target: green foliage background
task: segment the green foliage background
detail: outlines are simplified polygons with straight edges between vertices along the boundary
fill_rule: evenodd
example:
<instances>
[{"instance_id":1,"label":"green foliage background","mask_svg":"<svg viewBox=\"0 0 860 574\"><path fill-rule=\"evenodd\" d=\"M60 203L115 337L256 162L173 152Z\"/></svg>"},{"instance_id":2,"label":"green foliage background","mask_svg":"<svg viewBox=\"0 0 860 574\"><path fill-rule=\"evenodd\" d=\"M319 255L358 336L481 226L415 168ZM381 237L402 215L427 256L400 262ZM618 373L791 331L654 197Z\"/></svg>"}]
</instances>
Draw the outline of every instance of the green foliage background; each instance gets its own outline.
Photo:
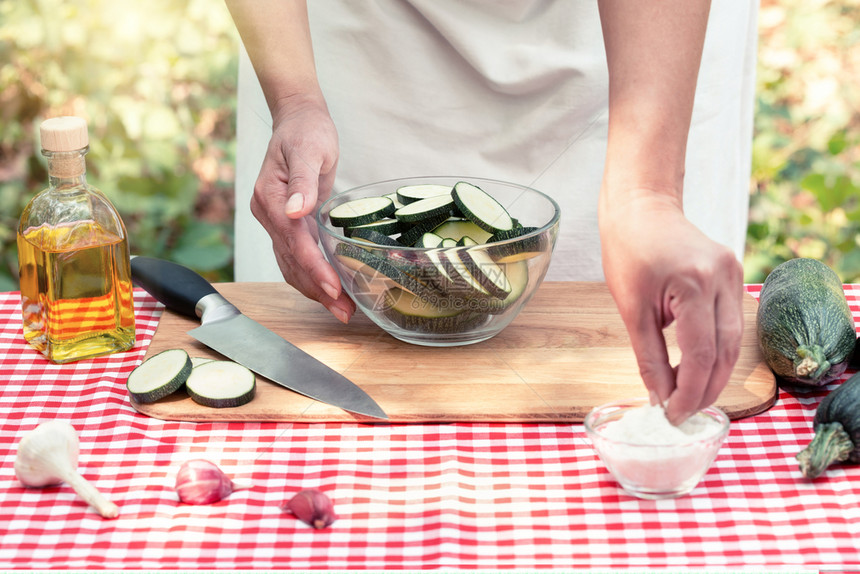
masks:
<instances>
[{"instance_id":1,"label":"green foliage background","mask_svg":"<svg viewBox=\"0 0 860 574\"><path fill-rule=\"evenodd\" d=\"M127 224L133 252L171 259L190 266L215 281L232 281L232 239L236 82L238 38L224 4L211 0L0 0L0 291L17 290L16 226L19 214L31 196L46 185L47 176L38 143L38 127L43 118L71 113L88 118L91 138L87 179L113 199ZM846 283L860 281L860 0L761 0L758 86L745 281L760 283L777 263L798 256L815 257L829 264Z\"/></svg>"},{"instance_id":2,"label":"green foliage background","mask_svg":"<svg viewBox=\"0 0 860 574\"><path fill-rule=\"evenodd\" d=\"M758 102L756 115L747 250L744 264L746 282L762 282L769 271L782 261L801 256L820 259L832 267L846 283L860 282L860 0L764 0L761 4L759 31Z\"/></svg>"},{"instance_id":3,"label":"green foliage background","mask_svg":"<svg viewBox=\"0 0 860 574\"><path fill-rule=\"evenodd\" d=\"M238 36L223 2L205 0L0 0L0 290L17 290L16 226L18 217L29 199L48 184L39 145L38 126L44 118L64 114L81 115L89 121L90 149L87 158L89 183L105 192L119 210L128 228L132 252L171 259L191 266L213 280L232 279L233 170Z\"/></svg>"}]
</instances>

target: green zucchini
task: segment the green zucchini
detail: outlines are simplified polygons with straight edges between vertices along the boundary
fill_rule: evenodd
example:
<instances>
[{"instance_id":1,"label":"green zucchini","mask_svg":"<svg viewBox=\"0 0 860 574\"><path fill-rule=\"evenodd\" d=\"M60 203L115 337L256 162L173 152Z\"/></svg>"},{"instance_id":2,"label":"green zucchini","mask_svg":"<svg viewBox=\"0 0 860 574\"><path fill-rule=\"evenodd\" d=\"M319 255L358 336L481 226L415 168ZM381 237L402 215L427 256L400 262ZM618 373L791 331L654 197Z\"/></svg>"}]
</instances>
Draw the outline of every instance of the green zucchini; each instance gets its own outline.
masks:
<instances>
[{"instance_id":1,"label":"green zucchini","mask_svg":"<svg viewBox=\"0 0 860 574\"><path fill-rule=\"evenodd\" d=\"M491 314L500 314L517 302L524 293L529 282L528 263L521 260L498 265L508 280L512 290L503 299L488 299L488 309Z\"/></svg>"},{"instance_id":2,"label":"green zucchini","mask_svg":"<svg viewBox=\"0 0 860 574\"><path fill-rule=\"evenodd\" d=\"M439 215L425 219L413 224L412 226L402 232L398 239L399 242L406 246L412 246L419 240L424 233L432 231L443 222L449 219L447 212Z\"/></svg>"},{"instance_id":3,"label":"green zucchini","mask_svg":"<svg viewBox=\"0 0 860 574\"><path fill-rule=\"evenodd\" d=\"M255 394L256 378L253 372L243 366L231 361L218 360L200 364L192 370L186 381L186 389L192 400L202 405L215 408L228 408L240 406L246 404L252 400Z\"/></svg>"},{"instance_id":4,"label":"green zucchini","mask_svg":"<svg viewBox=\"0 0 860 574\"><path fill-rule=\"evenodd\" d=\"M418 242L416 242L415 247L421 247L427 249L419 254L427 264L421 266L426 269L427 279L442 293L449 293L456 282L449 272L443 257L442 251L440 248L444 240L439 236L431 232L422 235Z\"/></svg>"},{"instance_id":5,"label":"green zucchini","mask_svg":"<svg viewBox=\"0 0 860 574\"><path fill-rule=\"evenodd\" d=\"M516 225L510 215L500 203L487 193L475 185L465 182L457 182L451 194L457 207L465 217L483 229L491 233L497 233L501 231L513 229Z\"/></svg>"},{"instance_id":6,"label":"green zucchini","mask_svg":"<svg viewBox=\"0 0 860 574\"><path fill-rule=\"evenodd\" d=\"M340 243L335 247L335 257L346 267L360 273L370 278L384 278L395 285L419 297L430 298L439 295L431 286L415 277L410 271L417 273L421 268L417 266L411 268L401 260L395 260L377 254L352 244Z\"/></svg>"},{"instance_id":7,"label":"green zucchini","mask_svg":"<svg viewBox=\"0 0 860 574\"><path fill-rule=\"evenodd\" d=\"M434 184L418 184L403 186L397 189L395 193L398 200L402 205L406 205L422 199L439 195L451 194L452 187L448 185Z\"/></svg>"},{"instance_id":8,"label":"green zucchini","mask_svg":"<svg viewBox=\"0 0 860 574\"><path fill-rule=\"evenodd\" d=\"M843 373L852 357L857 337L852 315L839 278L827 265L815 259L799 258L780 263L768 276L761 289L756 320L758 340L766 362L784 386L818 387L834 380Z\"/></svg>"},{"instance_id":9,"label":"green zucchini","mask_svg":"<svg viewBox=\"0 0 860 574\"><path fill-rule=\"evenodd\" d=\"M344 227L344 235L348 237L352 236L355 231L362 230L371 229L387 235L394 235L400 233L409 227L409 226L393 218L386 218L366 224L352 227Z\"/></svg>"},{"instance_id":10,"label":"green zucchini","mask_svg":"<svg viewBox=\"0 0 860 574\"><path fill-rule=\"evenodd\" d=\"M389 197L366 197L345 202L332 208L329 213L329 218L332 224L339 227L353 227L368 224L392 216L396 209L394 202Z\"/></svg>"},{"instance_id":11,"label":"green zucchini","mask_svg":"<svg viewBox=\"0 0 860 574\"><path fill-rule=\"evenodd\" d=\"M856 463L860 462L860 373L856 373L826 395L817 407L813 422L815 434L810 444L797 455L801 473L808 478L817 478L832 464L845 461Z\"/></svg>"},{"instance_id":12,"label":"green zucchini","mask_svg":"<svg viewBox=\"0 0 860 574\"><path fill-rule=\"evenodd\" d=\"M426 248L435 248L440 247L443 240L443 238L436 234L431 232L425 232L413 245L413 247Z\"/></svg>"},{"instance_id":13,"label":"green zucchini","mask_svg":"<svg viewBox=\"0 0 860 574\"><path fill-rule=\"evenodd\" d=\"M127 389L131 397L139 403L153 403L175 392L185 384L192 370L192 360L186 351L181 349L170 349L161 352L145 360L131 372L127 379Z\"/></svg>"},{"instance_id":14,"label":"green zucchini","mask_svg":"<svg viewBox=\"0 0 860 574\"><path fill-rule=\"evenodd\" d=\"M376 245L395 247L403 247L403 244L387 235L371 228L360 228L353 228L352 238L370 243Z\"/></svg>"},{"instance_id":15,"label":"green zucchini","mask_svg":"<svg viewBox=\"0 0 860 574\"><path fill-rule=\"evenodd\" d=\"M459 332L468 327L473 327L488 319L484 313L471 311L464 307L449 304L450 300L444 298L428 299L417 297L413 294L395 287L389 290L385 295L384 316L401 328L417 332L442 334Z\"/></svg>"},{"instance_id":16,"label":"green zucchini","mask_svg":"<svg viewBox=\"0 0 860 574\"><path fill-rule=\"evenodd\" d=\"M494 297L500 299L505 299L511 291L511 285L503 270L494 262L485 249L478 246L477 242L465 235L459 243L468 247L479 247L463 249L459 253L460 259L471 276L489 293Z\"/></svg>"},{"instance_id":17,"label":"green zucchini","mask_svg":"<svg viewBox=\"0 0 860 574\"><path fill-rule=\"evenodd\" d=\"M508 240L522 237L538 231L536 227L520 227L498 232L492 235L485 243L498 243L500 244L489 247L488 251L497 263L513 262L538 256L547 250L547 239L544 235L540 234L525 238L519 241L508 242Z\"/></svg>"},{"instance_id":18,"label":"green zucchini","mask_svg":"<svg viewBox=\"0 0 860 574\"><path fill-rule=\"evenodd\" d=\"M432 196L412 202L398 209L394 213L394 217L399 221L406 223L414 223L443 215L450 216L455 207L454 200L450 194Z\"/></svg>"},{"instance_id":19,"label":"green zucchini","mask_svg":"<svg viewBox=\"0 0 860 574\"><path fill-rule=\"evenodd\" d=\"M451 218L441 224L432 231L443 238L449 238L458 241L464 236L468 236L480 243L486 243L493 234L481 228L473 222L467 219L457 218Z\"/></svg>"}]
</instances>

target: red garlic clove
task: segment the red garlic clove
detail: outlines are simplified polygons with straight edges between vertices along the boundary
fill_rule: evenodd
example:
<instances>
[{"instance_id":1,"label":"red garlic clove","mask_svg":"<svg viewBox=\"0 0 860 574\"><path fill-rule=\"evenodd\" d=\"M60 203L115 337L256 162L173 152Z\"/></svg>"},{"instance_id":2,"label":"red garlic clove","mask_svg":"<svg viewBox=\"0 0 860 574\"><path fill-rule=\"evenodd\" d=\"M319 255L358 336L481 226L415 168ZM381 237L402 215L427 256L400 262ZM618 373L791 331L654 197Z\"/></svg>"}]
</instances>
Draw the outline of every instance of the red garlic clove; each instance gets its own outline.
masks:
<instances>
[{"instance_id":1,"label":"red garlic clove","mask_svg":"<svg viewBox=\"0 0 860 574\"><path fill-rule=\"evenodd\" d=\"M322 492L316 489L306 489L299 492L290 499L287 503L282 506L282 510L291 513L299 519L317 529L322 529L327 527L333 523L337 518L334 512L332 503L328 496Z\"/></svg>"},{"instance_id":2,"label":"red garlic clove","mask_svg":"<svg viewBox=\"0 0 860 574\"><path fill-rule=\"evenodd\" d=\"M175 488L179 496L180 501L187 504L196 505L210 504L221 500L233 492L236 488L231 479L225 475L217 465L205 460L196 459L185 462L181 467L177 475Z\"/></svg>"}]
</instances>

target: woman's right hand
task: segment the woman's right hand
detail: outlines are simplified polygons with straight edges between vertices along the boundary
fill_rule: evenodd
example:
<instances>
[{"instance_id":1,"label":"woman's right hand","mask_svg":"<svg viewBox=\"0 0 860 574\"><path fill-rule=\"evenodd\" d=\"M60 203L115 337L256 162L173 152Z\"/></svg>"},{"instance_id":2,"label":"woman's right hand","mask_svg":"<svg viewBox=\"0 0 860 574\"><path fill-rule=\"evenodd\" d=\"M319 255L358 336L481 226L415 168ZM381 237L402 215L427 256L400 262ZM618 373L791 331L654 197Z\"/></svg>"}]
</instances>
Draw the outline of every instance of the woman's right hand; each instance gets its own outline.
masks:
<instances>
[{"instance_id":1,"label":"woman's right hand","mask_svg":"<svg viewBox=\"0 0 860 574\"><path fill-rule=\"evenodd\" d=\"M355 304L342 289L337 274L324 257L318 245L318 233L314 216L319 205L329 197L334 181L339 151L337 132L322 95L311 96L292 96L276 103L273 109L273 125L272 136L251 198L251 211L271 237L277 262L286 281L307 297L320 302L339 320L346 323L355 311Z\"/></svg>"}]
</instances>

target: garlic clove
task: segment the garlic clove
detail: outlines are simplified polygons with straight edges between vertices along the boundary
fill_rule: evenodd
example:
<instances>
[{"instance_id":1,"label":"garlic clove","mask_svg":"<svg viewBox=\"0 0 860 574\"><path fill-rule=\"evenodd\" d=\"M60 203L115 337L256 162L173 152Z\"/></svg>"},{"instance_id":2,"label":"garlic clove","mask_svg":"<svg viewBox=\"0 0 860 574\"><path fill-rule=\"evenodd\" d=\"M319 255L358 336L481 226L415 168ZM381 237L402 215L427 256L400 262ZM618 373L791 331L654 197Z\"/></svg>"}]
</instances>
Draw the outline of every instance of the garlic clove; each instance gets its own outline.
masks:
<instances>
[{"instance_id":1,"label":"garlic clove","mask_svg":"<svg viewBox=\"0 0 860 574\"><path fill-rule=\"evenodd\" d=\"M26 435L19 443L14 466L15 474L22 484L29 487L40 487L58 484L62 482L69 484L82 499L97 510L102 517L111 519L117 517L119 513L117 506L106 498L90 483L77 472L79 449L79 441L75 430L67 421L53 420L41 424Z\"/></svg>"},{"instance_id":2,"label":"garlic clove","mask_svg":"<svg viewBox=\"0 0 860 574\"><path fill-rule=\"evenodd\" d=\"M240 489L217 465L206 460L194 459L184 463L177 474L175 488L180 500L184 503L194 505L203 505L215 503L226 497L234 491ZM240 488L249 488L247 484Z\"/></svg>"},{"instance_id":3,"label":"garlic clove","mask_svg":"<svg viewBox=\"0 0 860 574\"><path fill-rule=\"evenodd\" d=\"M285 504L281 508L283 510L292 514L302 521L317 529L324 529L333 523L337 518L334 512L333 505L328 496L322 492L316 489L306 489L299 492L295 495Z\"/></svg>"}]
</instances>

